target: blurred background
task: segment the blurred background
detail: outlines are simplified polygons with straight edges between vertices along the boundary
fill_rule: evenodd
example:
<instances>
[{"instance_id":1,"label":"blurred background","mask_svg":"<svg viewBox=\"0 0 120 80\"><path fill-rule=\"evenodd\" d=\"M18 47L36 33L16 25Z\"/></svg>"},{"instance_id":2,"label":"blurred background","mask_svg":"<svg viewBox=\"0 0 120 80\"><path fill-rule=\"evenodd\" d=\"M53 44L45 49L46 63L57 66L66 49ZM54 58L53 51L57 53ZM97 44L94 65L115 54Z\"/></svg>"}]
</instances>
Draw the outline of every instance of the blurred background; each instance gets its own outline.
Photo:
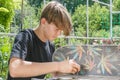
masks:
<instances>
[{"instance_id":1,"label":"blurred background","mask_svg":"<svg viewBox=\"0 0 120 80\"><path fill-rule=\"evenodd\" d=\"M66 7L70 14L72 19L73 24L73 28L70 36L66 37L62 35L57 39L54 41L56 48L61 47L59 46L70 45L80 44L83 45L106 45L104 44L111 45L119 45L120 43L120 0L55 0L58 1ZM45 4L46 5L49 1L53 1L51 0L0 0L0 80L5 80L7 75L8 67L8 61L15 35L20 31L29 28L34 28L38 25L40 16L41 15L41 11Z\"/></svg>"}]
</instances>

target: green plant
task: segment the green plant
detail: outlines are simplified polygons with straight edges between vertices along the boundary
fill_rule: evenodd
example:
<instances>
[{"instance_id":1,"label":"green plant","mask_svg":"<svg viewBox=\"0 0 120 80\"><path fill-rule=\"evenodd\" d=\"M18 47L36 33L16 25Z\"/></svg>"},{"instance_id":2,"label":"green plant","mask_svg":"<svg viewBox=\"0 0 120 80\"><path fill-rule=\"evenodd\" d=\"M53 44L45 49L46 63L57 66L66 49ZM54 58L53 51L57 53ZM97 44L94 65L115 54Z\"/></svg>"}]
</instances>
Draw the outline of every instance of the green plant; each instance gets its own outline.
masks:
<instances>
[{"instance_id":1,"label":"green plant","mask_svg":"<svg viewBox=\"0 0 120 80\"><path fill-rule=\"evenodd\" d=\"M0 32L5 32L4 26L0 24Z\"/></svg>"},{"instance_id":2,"label":"green plant","mask_svg":"<svg viewBox=\"0 0 120 80\"><path fill-rule=\"evenodd\" d=\"M110 36L109 32L103 29L100 29L102 30L94 31L92 36L97 37L101 37L108 38Z\"/></svg>"},{"instance_id":3,"label":"green plant","mask_svg":"<svg viewBox=\"0 0 120 80\"><path fill-rule=\"evenodd\" d=\"M115 37L119 37L120 35L120 25L117 25L113 27L113 36Z\"/></svg>"},{"instance_id":4,"label":"green plant","mask_svg":"<svg viewBox=\"0 0 120 80\"><path fill-rule=\"evenodd\" d=\"M9 31L9 27L14 14L14 4L12 0L0 0L0 24L2 24L5 28L5 29Z\"/></svg>"},{"instance_id":5,"label":"green plant","mask_svg":"<svg viewBox=\"0 0 120 80\"><path fill-rule=\"evenodd\" d=\"M102 8L99 4L95 3L93 3L95 4L90 7L88 7L89 14L88 12L89 19L89 24L88 22L89 33L88 33L91 38L92 36L94 31L96 31L102 29L102 26L105 26L100 22L106 22L106 26L105 24L106 27L103 27L103 29L109 30L109 21L108 23L109 19L109 10L105 7L103 6ZM72 17L73 22L73 26L75 30L76 33L80 33L76 35L78 36L82 36L81 37L83 36L86 37L87 33L86 31L87 29L86 25L87 27L86 22L87 24L86 19L87 19L86 16L86 5L81 5L77 7ZM104 14L104 18L103 16Z\"/></svg>"},{"instance_id":6,"label":"green plant","mask_svg":"<svg viewBox=\"0 0 120 80\"><path fill-rule=\"evenodd\" d=\"M10 38L8 37L1 37L0 40L0 77L4 80L5 80L7 75L8 69L8 61L10 54L11 47Z\"/></svg>"}]
</instances>

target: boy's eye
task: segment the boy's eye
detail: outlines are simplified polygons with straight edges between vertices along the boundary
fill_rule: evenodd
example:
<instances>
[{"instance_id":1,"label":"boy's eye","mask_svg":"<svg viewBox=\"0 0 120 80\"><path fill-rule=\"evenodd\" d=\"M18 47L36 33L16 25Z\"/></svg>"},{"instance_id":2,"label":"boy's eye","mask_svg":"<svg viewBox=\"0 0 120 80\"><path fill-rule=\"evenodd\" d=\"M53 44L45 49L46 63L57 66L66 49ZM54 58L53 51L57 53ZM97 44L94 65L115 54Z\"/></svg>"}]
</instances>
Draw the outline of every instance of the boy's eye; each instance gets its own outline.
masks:
<instances>
[{"instance_id":1,"label":"boy's eye","mask_svg":"<svg viewBox=\"0 0 120 80\"><path fill-rule=\"evenodd\" d=\"M59 29L55 29L58 31L59 31Z\"/></svg>"},{"instance_id":2,"label":"boy's eye","mask_svg":"<svg viewBox=\"0 0 120 80\"><path fill-rule=\"evenodd\" d=\"M59 29L55 29L55 31L59 31Z\"/></svg>"}]
</instances>

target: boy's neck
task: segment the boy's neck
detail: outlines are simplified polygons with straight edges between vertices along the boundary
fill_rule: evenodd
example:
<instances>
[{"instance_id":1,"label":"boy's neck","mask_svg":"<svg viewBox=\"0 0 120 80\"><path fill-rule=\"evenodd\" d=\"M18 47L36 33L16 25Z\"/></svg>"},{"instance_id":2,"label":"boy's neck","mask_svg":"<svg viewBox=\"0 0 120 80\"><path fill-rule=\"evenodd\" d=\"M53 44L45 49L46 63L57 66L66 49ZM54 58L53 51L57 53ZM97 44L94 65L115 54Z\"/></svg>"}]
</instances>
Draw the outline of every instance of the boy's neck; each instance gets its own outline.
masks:
<instances>
[{"instance_id":1,"label":"boy's neck","mask_svg":"<svg viewBox=\"0 0 120 80\"><path fill-rule=\"evenodd\" d=\"M43 28L39 26L35 29L34 30L35 33L41 41L46 42L47 40L44 35L44 33L42 29Z\"/></svg>"}]
</instances>

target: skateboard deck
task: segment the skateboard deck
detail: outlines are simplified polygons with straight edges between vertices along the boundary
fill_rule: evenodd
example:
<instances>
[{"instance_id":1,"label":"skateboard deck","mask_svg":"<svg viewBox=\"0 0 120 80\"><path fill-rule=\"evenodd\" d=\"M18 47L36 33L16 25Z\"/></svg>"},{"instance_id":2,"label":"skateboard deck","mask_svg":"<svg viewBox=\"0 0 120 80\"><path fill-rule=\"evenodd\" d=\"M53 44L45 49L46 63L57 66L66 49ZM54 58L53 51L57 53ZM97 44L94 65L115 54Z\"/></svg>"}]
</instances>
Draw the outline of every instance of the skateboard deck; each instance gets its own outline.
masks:
<instances>
[{"instance_id":1,"label":"skateboard deck","mask_svg":"<svg viewBox=\"0 0 120 80\"><path fill-rule=\"evenodd\" d=\"M80 63L81 68L80 72L79 72L75 75L84 76L94 75L97 76L120 76L120 46L112 45L67 45L69 46L64 46L57 49L56 50L53 55L52 58L53 61L61 61L70 59L74 59L79 65Z\"/></svg>"}]
</instances>

